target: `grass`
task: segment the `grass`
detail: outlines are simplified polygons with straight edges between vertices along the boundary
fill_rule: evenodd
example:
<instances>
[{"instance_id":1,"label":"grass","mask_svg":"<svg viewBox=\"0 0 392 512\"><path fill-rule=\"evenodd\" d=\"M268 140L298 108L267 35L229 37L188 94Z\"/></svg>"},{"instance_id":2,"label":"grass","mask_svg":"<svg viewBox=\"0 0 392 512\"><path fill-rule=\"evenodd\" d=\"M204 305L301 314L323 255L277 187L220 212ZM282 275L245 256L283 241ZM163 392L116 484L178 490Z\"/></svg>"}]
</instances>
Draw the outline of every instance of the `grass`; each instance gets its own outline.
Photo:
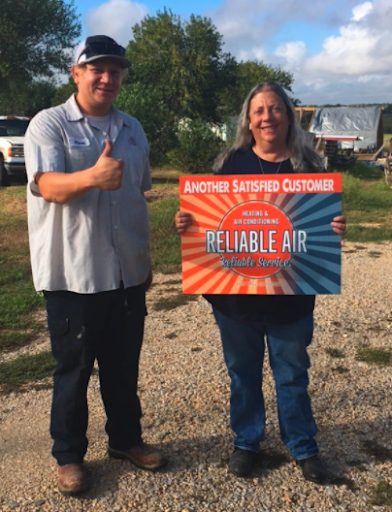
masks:
<instances>
[{"instance_id":1,"label":"grass","mask_svg":"<svg viewBox=\"0 0 392 512\"><path fill-rule=\"evenodd\" d=\"M356 163L352 168L343 173L343 192L342 196L343 210L347 217L347 231L346 240L356 242L379 242L392 239L392 220L390 214L392 207L392 189L385 184L383 173L377 169L372 168L360 163Z\"/></svg>"},{"instance_id":2,"label":"grass","mask_svg":"<svg viewBox=\"0 0 392 512\"><path fill-rule=\"evenodd\" d=\"M333 371L340 374L345 374L349 372L350 371L346 368L341 366L336 366L338 367L332 368L332 372Z\"/></svg>"},{"instance_id":3,"label":"grass","mask_svg":"<svg viewBox=\"0 0 392 512\"><path fill-rule=\"evenodd\" d=\"M151 174L153 182L154 188L158 187L162 187L174 189L178 190L179 177L182 175L181 172L175 169L167 168L157 168L153 169Z\"/></svg>"},{"instance_id":4,"label":"grass","mask_svg":"<svg viewBox=\"0 0 392 512\"><path fill-rule=\"evenodd\" d=\"M0 351L4 351L13 350L24 346L28 344L34 339L34 335L25 331L10 331L12 332L2 331L0 339Z\"/></svg>"},{"instance_id":5,"label":"grass","mask_svg":"<svg viewBox=\"0 0 392 512\"><path fill-rule=\"evenodd\" d=\"M44 352L34 355L27 355L21 356L10 362L4 362L0 364L0 385L3 386L12 385L14 389L18 389L24 384L30 381L40 381L51 376L55 367L55 362L50 352Z\"/></svg>"},{"instance_id":6,"label":"grass","mask_svg":"<svg viewBox=\"0 0 392 512\"><path fill-rule=\"evenodd\" d=\"M152 266L154 271L165 273L173 273L181 271L181 265L180 236L177 234L174 223L174 216L179 208L179 202L177 198L170 198L154 202L149 205L150 223L151 234L150 241L150 247L152 262Z\"/></svg>"},{"instance_id":7,"label":"grass","mask_svg":"<svg viewBox=\"0 0 392 512\"><path fill-rule=\"evenodd\" d=\"M362 450L369 456L373 457L377 462L381 463L392 462L392 450L380 444L374 440L367 439L362 441L361 446Z\"/></svg>"},{"instance_id":8,"label":"grass","mask_svg":"<svg viewBox=\"0 0 392 512\"><path fill-rule=\"evenodd\" d=\"M0 354L34 342L39 332L46 329L45 321L37 320L37 311L43 309L44 301L35 291L32 283L27 230L26 205L26 188L22 186L0 188ZM174 225L174 216L178 208L178 197L161 199L149 204L151 224L151 253L154 272L174 273L181 270L180 238L177 234ZM7 392L20 389L29 381L40 381L50 376L53 372L54 362L49 352L35 356L22 356L10 362L0 364L0 384ZM153 172L154 185L161 190L163 198L167 189L172 192L178 188L178 171L159 170ZM193 300L193 297L179 295L180 299L170 298L165 305L168 310ZM173 284L179 284L178 280L172 280Z\"/></svg>"},{"instance_id":9,"label":"grass","mask_svg":"<svg viewBox=\"0 0 392 512\"><path fill-rule=\"evenodd\" d=\"M358 361L360 361L381 366L392 366L392 355L390 351L380 348L367 348L363 347L359 349L358 348L355 358Z\"/></svg>"},{"instance_id":10,"label":"grass","mask_svg":"<svg viewBox=\"0 0 392 512\"><path fill-rule=\"evenodd\" d=\"M0 241L0 352L5 351L28 344L36 335L38 331L44 329L44 325L35 319L35 312L44 305L42 298L38 296L34 289L31 276L27 231L25 187L12 187L0 189L0 231L2 235Z\"/></svg>"},{"instance_id":11,"label":"grass","mask_svg":"<svg viewBox=\"0 0 392 512\"><path fill-rule=\"evenodd\" d=\"M153 309L157 311L169 311L175 309L188 303L192 301L196 301L199 297L195 295L184 295L180 293L177 295L171 296L167 297L167 296L158 301L153 304Z\"/></svg>"},{"instance_id":12,"label":"grass","mask_svg":"<svg viewBox=\"0 0 392 512\"><path fill-rule=\"evenodd\" d=\"M169 280L165 282L165 285L177 285L182 284L182 280L180 279L171 279L173 280Z\"/></svg>"},{"instance_id":13,"label":"grass","mask_svg":"<svg viewBox=\"0 0 392 512\"><path fill-rule=\"evenodd\" d=\"M390 148L389 141L392 137L392 134L390 134L384 133L383 137L384 145L384 150L389 151Z\"/></svg>"},{"instance_id":14,"label":"grass","mask_svg":"<svg viewBox=\"0 0 392 512\"><path fill-rule=\"evenodd\" d=\"M175 339L179 336L174 332L173 332L171 333L170 333L165 336L166 338L172 340L170 339Z\"/></svg>"},{"instance_id":15,"label":"grass","mask_svg":"<svg viewBox=\"0 0 392 512\"><path fill-rule=\"evenodd\" d=\"M385 481L380 480L377 485L374 489L370 500L370 504L374 506L385 506L392 507L392 485Z\"/></svg>"},{"instance_id":16,"label":"grass","mask_svg":"<svg viewBox=\"0 0 392 512\"><path fill-rule=\"evenodd\" d=\"M329 355L334 358L344 358L345 356L343 352L337 348L327 347L326 349L325 347L325 352Z\"/></svg>"},{"instance_id":17,"label":"grass","mask_svg":"<svg viewBox=\"0 0 392 512\"><path fill-rule=\"evenodd\" d=\"M28 245L26 214L26 190L24 186L0 188L0 352L10 351L33 342L41 330L46 328L43 320L37 320L37 311L43 309L43 299L36 294L32 285ZM343 209L348 219L348 228L347 239L361 243L372 241L379 242L392 239L392 221L390 214L392 206L392 191L384 182L384 177L379 170L358 163L343 175ZM154 186L158 193L149 204L151 235L150 248L154 272L178 273L181 269L180 238L175 231L174 216L179 207L179 201L177 196L179 172L171 169L154 169L152 173ZM37 380L41 378L40 369L34 365L35 356L25 357L13 366L0 366L0 374L10 375L10 371L15 373L14 379L17 383L23 374ZM160 310L171 310L198 298L174 293L156 302L154 308ZM378 364L390 364L390 354L383 353L370 356L362 348L357 357L367 357L366 362L374 362ZM329 352L330 356L339 358L345 356L332 347ZM165 282L173 285L180 284L177 278ZM27 367L25 372L19 368L19 363ZM377 253L373 251L372 257L377 257Z\"/></svg>"}]
</instances>

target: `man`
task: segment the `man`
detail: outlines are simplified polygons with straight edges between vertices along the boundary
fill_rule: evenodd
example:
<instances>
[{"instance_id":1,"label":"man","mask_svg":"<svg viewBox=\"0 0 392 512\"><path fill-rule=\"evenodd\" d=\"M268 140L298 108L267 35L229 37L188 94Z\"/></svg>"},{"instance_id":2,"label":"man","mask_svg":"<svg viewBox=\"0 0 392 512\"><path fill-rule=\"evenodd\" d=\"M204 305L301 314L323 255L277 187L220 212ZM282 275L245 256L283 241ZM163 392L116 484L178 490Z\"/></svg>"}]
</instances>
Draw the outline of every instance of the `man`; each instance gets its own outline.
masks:
<instances>
[{"instance_id":1,"label":"man","mask_svg":"<svg viewBox=\"0 0 392 512\"><path fill-rule=\"evenodd\" d=\"M107 417L106 430L109 440L108 452L111 457L130 460L142 469L155 470L167 464L165 458L153 447L142 442L140 422L141 408L137 393L138 367L146 311L144 295L152 280L148 247L149 230L147 205L143 193L151 188L148 144L140 122L111 106L120 91L124 73L131 63L124 58L125 50L108 36L93 36L86 39L77 49L75 62L70 71L79 91L64 104L41 112L31 121L26 137L25 149L28 178L28 221L33 278L36 289L44 292L53 354L56 360L50 430L54 441L52 453L58 463L58 486L63 493L76 494L85 491L88 485L83 460L87 450L86 434L88 415L86 395L89 380L96 358L99 366L100 389Z\"/></svg>"}]
</instances>

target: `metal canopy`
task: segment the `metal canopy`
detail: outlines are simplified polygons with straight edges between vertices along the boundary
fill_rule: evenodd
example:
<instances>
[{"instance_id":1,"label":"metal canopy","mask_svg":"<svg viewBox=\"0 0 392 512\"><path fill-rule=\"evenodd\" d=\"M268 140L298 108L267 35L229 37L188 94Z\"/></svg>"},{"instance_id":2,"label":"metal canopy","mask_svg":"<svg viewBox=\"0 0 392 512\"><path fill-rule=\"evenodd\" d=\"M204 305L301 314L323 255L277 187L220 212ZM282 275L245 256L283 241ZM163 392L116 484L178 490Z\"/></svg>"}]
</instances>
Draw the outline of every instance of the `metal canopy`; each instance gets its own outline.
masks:
<instances>
[{"instance_id":1,"label":"metal canopy","mask_svg":"<svg viewBox=\"0 0 392 512\"><path fill-rule=\"evenodd\" d=\"M354 148L354 150L366 149L373 150L377 148L378 135L381 119L381 107L365 107L361 108L349 107L327 107L316 109L315 114L309 127L309 131L315 134L316 139L322 137L323 140L338 140L339 147L343 149L348 148ZM351 137L355 137L354 141Z\"/></svg>"}]
</instances>

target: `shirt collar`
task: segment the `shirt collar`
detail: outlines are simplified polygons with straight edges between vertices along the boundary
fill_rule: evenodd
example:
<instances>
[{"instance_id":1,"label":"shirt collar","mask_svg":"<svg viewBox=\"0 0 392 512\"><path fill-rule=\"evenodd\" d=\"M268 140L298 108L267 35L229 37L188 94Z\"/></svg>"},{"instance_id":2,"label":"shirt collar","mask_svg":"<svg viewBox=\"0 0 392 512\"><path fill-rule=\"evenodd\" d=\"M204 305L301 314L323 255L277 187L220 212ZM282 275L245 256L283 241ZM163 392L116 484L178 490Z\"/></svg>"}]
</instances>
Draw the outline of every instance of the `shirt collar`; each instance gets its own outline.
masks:
<instances>
[{"instance_id":1,"label":"shirt collar","mask_svg":"<svg viewBox=\"0 0 392 512\"><path fill-rule=\"evenodd\" d=\"M79 121L85 118L81 111L77 103L76 98L76 94L74 94L65 102L65 109L67 120L71 122L74 121ZM111 107L111 111L116 121L126 126L130 127L130 122L126 115L122 113L122 112L118 110L112 105Z\"/></svg>"}]
</instances>

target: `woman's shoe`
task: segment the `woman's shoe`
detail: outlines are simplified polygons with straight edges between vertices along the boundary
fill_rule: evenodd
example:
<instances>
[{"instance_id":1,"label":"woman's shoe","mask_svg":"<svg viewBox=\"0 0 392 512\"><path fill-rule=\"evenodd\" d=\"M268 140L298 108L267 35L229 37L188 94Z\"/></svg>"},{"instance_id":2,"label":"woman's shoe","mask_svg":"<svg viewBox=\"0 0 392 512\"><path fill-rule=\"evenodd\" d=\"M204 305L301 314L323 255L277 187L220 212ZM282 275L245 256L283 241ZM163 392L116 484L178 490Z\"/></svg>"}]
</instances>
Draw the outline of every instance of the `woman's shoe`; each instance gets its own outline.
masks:
<instances>
[{"instance_id":1,"label":"woman's shoe","mask_svg":"<svg viewBox=\"0 0 392 512\"><path fill-rule=\"evenodd\" d=\"M327 480L328 475L326 465L318 455L312 457L297 461L297 463L301 466L303 475L305 479L315 483L322 484Z\"/></svg>"},{"instance_id":2,"label":"woman's shoe","mask_svg":"<svg viewBox=\"0 0 392 512\"><path fill-rule=\"evenodd\" d=\"M253 468L257 455L257 453L249 450L244 450L236 447L230 458L229 465L229 471L233 474L237 476L243 477L248 476L251 472Z\"/></svg>"}]
</instances>

